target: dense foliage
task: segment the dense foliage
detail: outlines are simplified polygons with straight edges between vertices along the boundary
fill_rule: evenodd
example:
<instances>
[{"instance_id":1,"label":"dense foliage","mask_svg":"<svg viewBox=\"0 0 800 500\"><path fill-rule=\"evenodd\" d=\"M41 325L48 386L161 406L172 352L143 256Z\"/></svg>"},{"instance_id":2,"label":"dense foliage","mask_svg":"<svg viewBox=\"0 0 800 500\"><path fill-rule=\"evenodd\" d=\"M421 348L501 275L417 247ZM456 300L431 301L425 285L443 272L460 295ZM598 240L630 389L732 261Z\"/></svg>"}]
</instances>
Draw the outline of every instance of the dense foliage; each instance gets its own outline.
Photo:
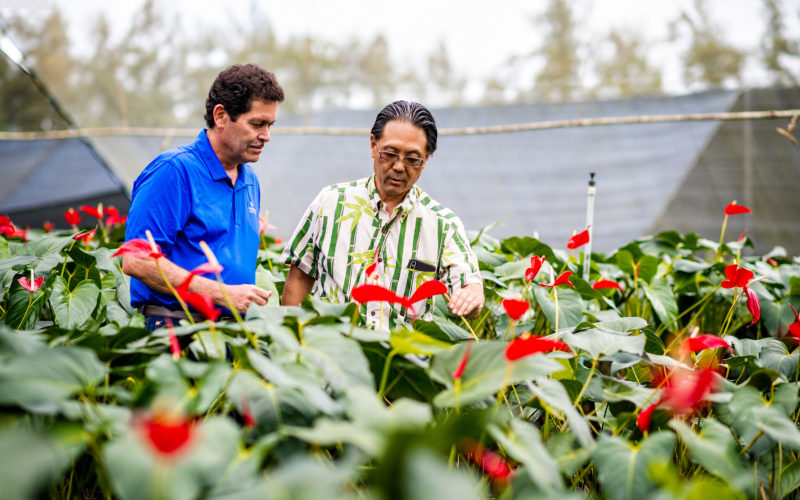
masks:
<instances>
[{"instance_id":1,"label":"dense foliage","mask_svg":"<svg viewBox=\"0 0 800 500\"><path fill-rule=\"evenodd\" d=\"M766 256L742 257L748 238L724 244L672 231L634 241L608 255L592 254L589 276L584 276L581 232L565 246L552 247L535 239L514 237L499 241L483 231L472 235L486 286L487 304L480 317L468 322L450 314L439 295L433 321L418 320L387 333L354 325L357 304L330 304L308 299L300 308L276 305L287 269L277 261L280 244L263 235L257 283L275 292L269 306L252 306L242 321L177 325L150 333L129 303L128 281L115 254L124 233L124 218L102 221L95 233L20 232L7 220L0 238L0 315L0 483L7 498L478 498L782 498L795 495L800 484L798 391L800 320L792 310L800 306L800 260L775 251Z\"/></svg>"}]
</instances>

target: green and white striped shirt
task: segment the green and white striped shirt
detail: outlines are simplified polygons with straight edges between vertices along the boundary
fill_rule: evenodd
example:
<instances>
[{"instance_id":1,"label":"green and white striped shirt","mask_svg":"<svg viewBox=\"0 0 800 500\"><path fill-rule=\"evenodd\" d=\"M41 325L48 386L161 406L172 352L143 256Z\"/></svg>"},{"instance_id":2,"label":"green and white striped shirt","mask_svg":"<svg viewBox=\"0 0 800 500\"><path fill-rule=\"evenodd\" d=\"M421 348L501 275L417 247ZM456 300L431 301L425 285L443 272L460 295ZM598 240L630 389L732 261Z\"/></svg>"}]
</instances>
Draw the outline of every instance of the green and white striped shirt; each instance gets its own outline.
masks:
<instances>
[{"instance_id":1,"label":"green and white striped shirt","mask_svg":"<svg viewBox=\"0 0 800 500\"><path fill-rule=\"evenodd\" d=\"M348 183L336 184L323 189L309 206L284 250L281 258L285 263L294 265L316 280L312 294L320 299L337 303L349 302L352 288L367 282L366 269L377 257L377 283L404 297L410 297L419 285L428 279L437 278L447 285L450 294L468 284L481 283L477 259L471 249L461 221L453 212L433 200L418 187L413 186L402 202L389 214L380 198L372 176ZM361 306L361 313L368 326L379 329L391 329L399 322L413 317L413 312L397 304L371 302ZM431 318L433 301L421 301L413 307L418 317ZM408 269L411 258L431 264L436 271L428 272Z\"/></svg>"}]
</instances>

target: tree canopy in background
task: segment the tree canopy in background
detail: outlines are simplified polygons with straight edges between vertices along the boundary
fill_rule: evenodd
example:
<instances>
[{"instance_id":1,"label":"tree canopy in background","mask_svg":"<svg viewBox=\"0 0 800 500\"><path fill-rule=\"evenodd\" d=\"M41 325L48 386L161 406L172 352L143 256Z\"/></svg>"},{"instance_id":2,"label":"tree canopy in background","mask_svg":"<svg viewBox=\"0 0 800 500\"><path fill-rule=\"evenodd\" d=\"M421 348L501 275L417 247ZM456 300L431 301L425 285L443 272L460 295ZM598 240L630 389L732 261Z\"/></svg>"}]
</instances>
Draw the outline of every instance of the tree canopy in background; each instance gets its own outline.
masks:
<instances>
[{"instance_id":1,"label":"tree canopy in background","mask_svg":"<svg viewBox=\"0 0 800 500\"><path fill-rule=\"evenodd\" d=\"M410 95L433 106L449 106L575 100L663 93L663 74L650 49L668 49L681 54L683 84L688 88L699 90L747 84L742 75L746 67L765 73L768 85L797 85L798 78L791 68L798 63L800 41L787 36L785 16L800 16L800 9L790 12L777 0L762 0L760 21L765 35L755 47L741 47L736 40L726 40L704 0L695 0L693 6L671 22L671 36L666 40L649 40L646 33L615 29L596 35L584 33L572 4L563 0L550 0L530 22L531 32L544 33L544 41L523 48L493 73L482 78L480 98L469 100L464 95L469 80L450 61L451 48L442 39L425 58L427 64L413 68L393 59L389 41L381 35L365 40L355 38L336 43L310 35L294 36L282 41L274 35L266 9L253 3L246 24L208 30L193 36L175 28L179 20L165 14L160 0L146 0L120 37L112 37L109 20L100 13L88 25L91 48L88 54L77 54L63 13L55 7L45 21L35 24L20 16L4 19L8 33L25 54L27 63L80 127L144 127L196 126L202 119L203 104L211 81L220 70L233 63L253 62L274 71L287 92L284 110L301 115L323 108L379 106L398 95ZM5 104L0 113L0 130L44 130L65 128L66 123L42 97L39 89L5 57L0 60L0 97Z\"/></svg>"}]
</instances>

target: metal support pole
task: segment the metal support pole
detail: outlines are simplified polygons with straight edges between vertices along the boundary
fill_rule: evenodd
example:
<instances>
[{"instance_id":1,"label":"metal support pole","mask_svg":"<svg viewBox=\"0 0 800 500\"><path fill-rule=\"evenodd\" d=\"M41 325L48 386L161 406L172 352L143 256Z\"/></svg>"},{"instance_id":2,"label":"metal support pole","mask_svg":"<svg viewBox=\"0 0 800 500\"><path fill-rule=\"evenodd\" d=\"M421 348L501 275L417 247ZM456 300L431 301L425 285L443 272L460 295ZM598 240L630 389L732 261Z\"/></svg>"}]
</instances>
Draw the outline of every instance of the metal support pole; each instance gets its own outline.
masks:
<instances>
[{"instance_id":1,"label":"metal support pole","mask_svg":"<svg viewBox=\"0 0 800 500\"><path fill-rule=\"evenodd\" d=\"M583 278L588 281L589 279L591 255L591 250L593 238L592 235L594 212L594 202L596 190L594 177L596 173L590 172L590 178L588 183L587 196L587 201L586 222L589 235L589 241L585 247L583 270Z\"/></svg>"}]
</instances>

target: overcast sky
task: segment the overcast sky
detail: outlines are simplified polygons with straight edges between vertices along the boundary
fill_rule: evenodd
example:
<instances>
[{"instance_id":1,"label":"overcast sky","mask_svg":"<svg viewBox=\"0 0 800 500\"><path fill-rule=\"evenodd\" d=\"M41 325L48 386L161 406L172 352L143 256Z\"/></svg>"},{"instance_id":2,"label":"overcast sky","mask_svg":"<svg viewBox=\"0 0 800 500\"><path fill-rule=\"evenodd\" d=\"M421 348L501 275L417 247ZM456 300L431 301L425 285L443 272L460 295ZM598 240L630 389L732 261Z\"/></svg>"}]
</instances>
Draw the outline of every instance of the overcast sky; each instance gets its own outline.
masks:
<instances>
[{"instance_id":1,"label":"overcast sky","mask_svg":"<svg viewBox=\"0 0 800 500\"><path fill-rule=\"evenodd\" d=\"M498 70L512 56L531 52L542 43L531 20L547 6L546 0L504 0L493 2L474 0L405 0L399 1L357 0L259 0L259 8L268 14L275 32L280 39L309 33L338 43L354 37L366 39L381 33L387 36L394 60L406 67L424 66L426 57L444 40L452 61L458 72L472 81L475 89ZM693 0L573 0L573 11L580 27L580 36L587 41L596 41L611 29L628 27L644 35L651 44L667 40L669 22L677 18L682 8L692 9ZM0 0L0 7L17 10L23 9L32 16L43 15L50 6L58 5L67 16L74 35L85 34L97 12L106 12L112 21L112 26L120 31L129 24L131 16L145 0ZM177 14L182 29L189 30L224 26L234 20L247 19L253 0L160 0L159 8L170 14ZM727 38L741 48L757 46L763 25L760 0L707 0L715 21ZM677 92L688 90L680 87L680 68L676 47L653 49L652 56L664 72L666 91ZM793 33L800 33L800 0L783 0L789 26ZM759 85L759 74L751 71L745 75L745 84Z\"/></svg>"}]
</instances>

